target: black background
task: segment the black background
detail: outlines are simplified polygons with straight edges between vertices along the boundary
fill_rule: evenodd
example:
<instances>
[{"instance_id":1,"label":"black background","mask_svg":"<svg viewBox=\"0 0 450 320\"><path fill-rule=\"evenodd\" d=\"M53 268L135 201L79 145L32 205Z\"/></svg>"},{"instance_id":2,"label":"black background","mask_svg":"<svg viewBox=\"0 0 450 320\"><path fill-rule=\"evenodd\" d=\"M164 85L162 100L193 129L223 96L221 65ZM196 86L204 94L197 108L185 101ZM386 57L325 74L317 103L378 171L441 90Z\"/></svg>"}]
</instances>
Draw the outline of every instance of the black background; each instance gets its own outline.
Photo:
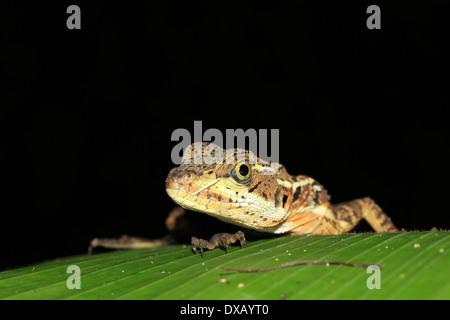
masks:
<instances>
[{"instance_id":1,"label":"black background","mask_svg":"<svg viewBox=\"0 0 450 320\"><path fill-rule=\"evenodd\" d=\"M371 195L400 228L413 229L448 228L449 134L448 126L449 90L446 64L449 57L445 47L449 37L444 28L448 20L442 7L433 2L375 3L381 7L381 30L367 30L366 23L368 2L354 1L317 2L283 1L270 2L250 1L237 3L202 1L131 3L57 2L52 4L2 4L1 34L0 161L0 270L50 259L85 252L92 237L115 237L126 234L155 238L166 235L164 220L174 204L164 191L165 177L172 167L170 152L177 142L171 142L171 133L179 127L193 131L194 120L203 120L203 128L280 129L280 160L291 174L308 174L325 185L335 203ZM81 30L68 30L66 9L72 3L81 7ZM203 220L207 232L207 216Z\"/></svg>"}]
</instances>

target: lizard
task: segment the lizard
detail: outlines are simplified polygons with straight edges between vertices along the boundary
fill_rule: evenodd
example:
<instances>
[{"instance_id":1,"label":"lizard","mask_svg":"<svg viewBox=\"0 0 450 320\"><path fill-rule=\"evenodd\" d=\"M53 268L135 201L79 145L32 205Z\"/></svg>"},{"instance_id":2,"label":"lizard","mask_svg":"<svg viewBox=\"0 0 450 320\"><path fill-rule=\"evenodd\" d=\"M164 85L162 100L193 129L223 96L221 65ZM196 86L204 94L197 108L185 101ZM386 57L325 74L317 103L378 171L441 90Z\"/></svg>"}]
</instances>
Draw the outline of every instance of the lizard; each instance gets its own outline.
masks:
<instances>
[{"instance_id":1,"label":"lizard","mask_svg":"<svg viewBox=\"0 0 450 320\"><path fill-rule=\"evenodd\" d=\"M179 206L172 210L166 220L166 227L173 232L183 230L189 224L184 216L185 209L204 213L231 224L272 235L302 236L307 235L331 235L349 232L364 218L376 232L399 232L391 220L371 198L367 197L332 205L327 190L317 181L311 177L304 175L291 176L284 166L278 163L270 163L259 158L251 151L237 148L225 150L215 144L206 142L190 145L185 151L180 165L170 171L165 181L166 192ZM119 249L146 248L168 245L175 242L171 234L161 239L148 239L124 236L117 238L94 238L91 242L88 250L90 254L95 247ZM246 245L245 233L239 230L235 233L216 233L208 240L191 237L192 250L197 254L197 247L204 257L204 249L224 248L228 252L228 245L239 242L242 248ZM205 161L211 154L213 159L215 153L222 155L221 161Z\"/></svg>"},{"instance_id":2,"label":"lizard","mask_svg":"<svg viewBox=\"0 0 450 320\"><path fill-rule=\"evenodd\" d=\"M166 193L182 208L207 214L231 224L271 234L293 236L316 235L332 235L350 232L362 219L366 220L375 232L399 232L390 218L370 197L366 197L336 204L331 203L327 190L316 180L306 175L290 175L284 166L278 163L274 165L257 157L252 151L237 148L225 150L214 144L203 142L197 147L193 144L186 149L180 165L170 171L165 182ZM221 233L213 235L210 240L191 237L192 250L197 254L198 246L203 257L203 249L211 250L221 247L228 251L228 245L239 241L243 248L246 243L245 234L241 231L234 233ZM223 155L218 162L205 161L209 155L214 158L216 154Z\"/></svg>"}]
</instances>

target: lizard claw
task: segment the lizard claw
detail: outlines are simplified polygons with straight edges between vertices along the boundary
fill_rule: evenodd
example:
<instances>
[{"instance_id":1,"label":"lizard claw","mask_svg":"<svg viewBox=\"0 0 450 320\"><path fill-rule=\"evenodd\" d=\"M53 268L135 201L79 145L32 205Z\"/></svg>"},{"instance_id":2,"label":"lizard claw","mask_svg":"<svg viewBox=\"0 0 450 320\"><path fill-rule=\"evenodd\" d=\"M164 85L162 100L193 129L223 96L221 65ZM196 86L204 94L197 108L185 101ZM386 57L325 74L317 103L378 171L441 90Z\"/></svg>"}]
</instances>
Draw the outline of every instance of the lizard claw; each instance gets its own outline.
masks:
<instances>
[{"instance_id":1,"label":"lizard claw","mask_svg":"<svg viewBox=\"0 0 450 320\"><path fill-rule=\"evenodd\" d=\"M199 239L195 237L192 237L191 240L192 249L195 254L199 253L197 251L197 247L199 244Z\"/></svg>"},{"instance_id":2,"label":"lizard claw","mask_svg":"<svg viewBox=\"0 0 450 320\"><path fill-rule=\"evenodd\" d=\"M204 249L212 250L219 247L225 249L228 254L229 252L229 245L239 241L242 249L246 246L246 241L244 233L241 231L239 231L234 234L222 233L213 235L209 241L203 239L199 239L195 237L191 238L192 249L195 254L197 254L197 246L200 250L201 256L204 257Z\"/></svg>"},{"instance_id":3,"label":"lizard claw","mask_svg":"<svg viewBox=\"0 0 450 320\"><path fill-rule=\"evenodd\" d=\"M228 245L225 241L225 246L224 244L226 251L226 253L229 253L229 250Z\"/></svg>"},{"instance_id":4,"label":"lizard claw","mask_svg":"<svg viewBox=\"0 0 450 320\"><path fill-rule=\"evenodd\" d=\"M206 244L206 248L207 246L207 244L205 240L196 238L197 237L192 237L191 240L192 249L195 254L198 254L197 247L199 247L200 251L202 257L204 257L204 251L203 249Z\"/></svg>"},{"instance_id":5,"label":"lizard claw","mask_svg":"<svg viewBox=\"0 0 450 320\"><path fill-rule=\"evenodd\" d=\"M228 241L227 234L220 234L217 245L217 247L220 247L225 248L227 254L228 252L229 254Z\"/></svg>"},{"instance_id":6,"label":"lizard claw","mask_svg":"<svg viewBox=\"0 0 450 320\"><path fill-rule=\"evenodd\" d=\"M242 248L244 248L246 245L246 239L244 233L242 231L238 231L236 234L236 235L239 239L241 247Z\"/></svg>"},{"instance_id":7,"label":"lizard claw","mask_svg":"<svg viewBox=\"0 0 450 320\"><path fill-rule=\"evenodd\" d=\"M200 250L202 258L204 258L203 243L201 243L200 246Z\"/></svg>"}]
</instances>

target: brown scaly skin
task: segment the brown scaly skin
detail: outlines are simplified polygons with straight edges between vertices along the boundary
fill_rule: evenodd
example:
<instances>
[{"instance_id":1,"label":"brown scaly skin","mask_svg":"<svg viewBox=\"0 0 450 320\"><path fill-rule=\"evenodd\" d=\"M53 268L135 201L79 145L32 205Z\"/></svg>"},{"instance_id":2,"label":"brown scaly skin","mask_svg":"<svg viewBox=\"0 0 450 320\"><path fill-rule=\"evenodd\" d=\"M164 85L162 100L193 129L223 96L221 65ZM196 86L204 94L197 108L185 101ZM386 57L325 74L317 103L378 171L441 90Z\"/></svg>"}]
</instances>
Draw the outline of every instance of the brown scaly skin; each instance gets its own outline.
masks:
<instances>
[{"instance_id":1,"label":"brown scaly skin","mask_svg":"<svg viewBox=\"0 0 450 320\"><path fill-rule=\"evenodd\" d=\"M186 150L181 165L171 170L166 180L166 192L180 206L190 210L202 212L229 223L263 232L295 236L306 235L320 235L339 234L349 232L364 218L376 232L399 232L391 220L371 198L364 198L334 205L329 202L330 198L323 186L312 178L304 175L291 176L281 164L276 171L269 163L261 160L251 152L240 149L235 149L228 153L224 151L223 163L205 163L203 155L210 154L214 155L222 149L212 144L203 143L197 147L192 146ZM194 253L199 245L203 256L203 248L212 249L219 247L224 247L239 240L242 247L246 244L243 232L239 234L221 234L213 236L210 241L192 238Z\"/></svg>"}]
</instances>

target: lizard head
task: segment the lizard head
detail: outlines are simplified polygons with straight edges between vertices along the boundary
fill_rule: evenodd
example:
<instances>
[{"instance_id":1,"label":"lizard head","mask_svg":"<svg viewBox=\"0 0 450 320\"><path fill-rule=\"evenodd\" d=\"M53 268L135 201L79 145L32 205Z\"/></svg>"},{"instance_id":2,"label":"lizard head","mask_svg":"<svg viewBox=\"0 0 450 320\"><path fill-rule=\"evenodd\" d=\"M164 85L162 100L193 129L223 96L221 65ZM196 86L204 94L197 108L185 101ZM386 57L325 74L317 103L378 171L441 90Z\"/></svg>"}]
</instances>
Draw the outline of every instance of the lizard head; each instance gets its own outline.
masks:
<instances>
[{"instance_id":1,"label":"lizard head","mask_svg":"<svg viewBox=\"0 0 450 320\"><path fill-rule=\"evenodd\" d=\"M231 149L225 150L214 144L203 143L194 143L186 149L180 165L171 170L166 179L166 190L168 194L178 205L189 210L202 212L229 223L261 231L270 232L285 219L287 212L284 206L287 198L288 190L280 182L286 181L286 185L291 184L292 179L282 165L273 166L268 162L262 160L250 151L239 149Z\"/></svg>"}]
</instances>

